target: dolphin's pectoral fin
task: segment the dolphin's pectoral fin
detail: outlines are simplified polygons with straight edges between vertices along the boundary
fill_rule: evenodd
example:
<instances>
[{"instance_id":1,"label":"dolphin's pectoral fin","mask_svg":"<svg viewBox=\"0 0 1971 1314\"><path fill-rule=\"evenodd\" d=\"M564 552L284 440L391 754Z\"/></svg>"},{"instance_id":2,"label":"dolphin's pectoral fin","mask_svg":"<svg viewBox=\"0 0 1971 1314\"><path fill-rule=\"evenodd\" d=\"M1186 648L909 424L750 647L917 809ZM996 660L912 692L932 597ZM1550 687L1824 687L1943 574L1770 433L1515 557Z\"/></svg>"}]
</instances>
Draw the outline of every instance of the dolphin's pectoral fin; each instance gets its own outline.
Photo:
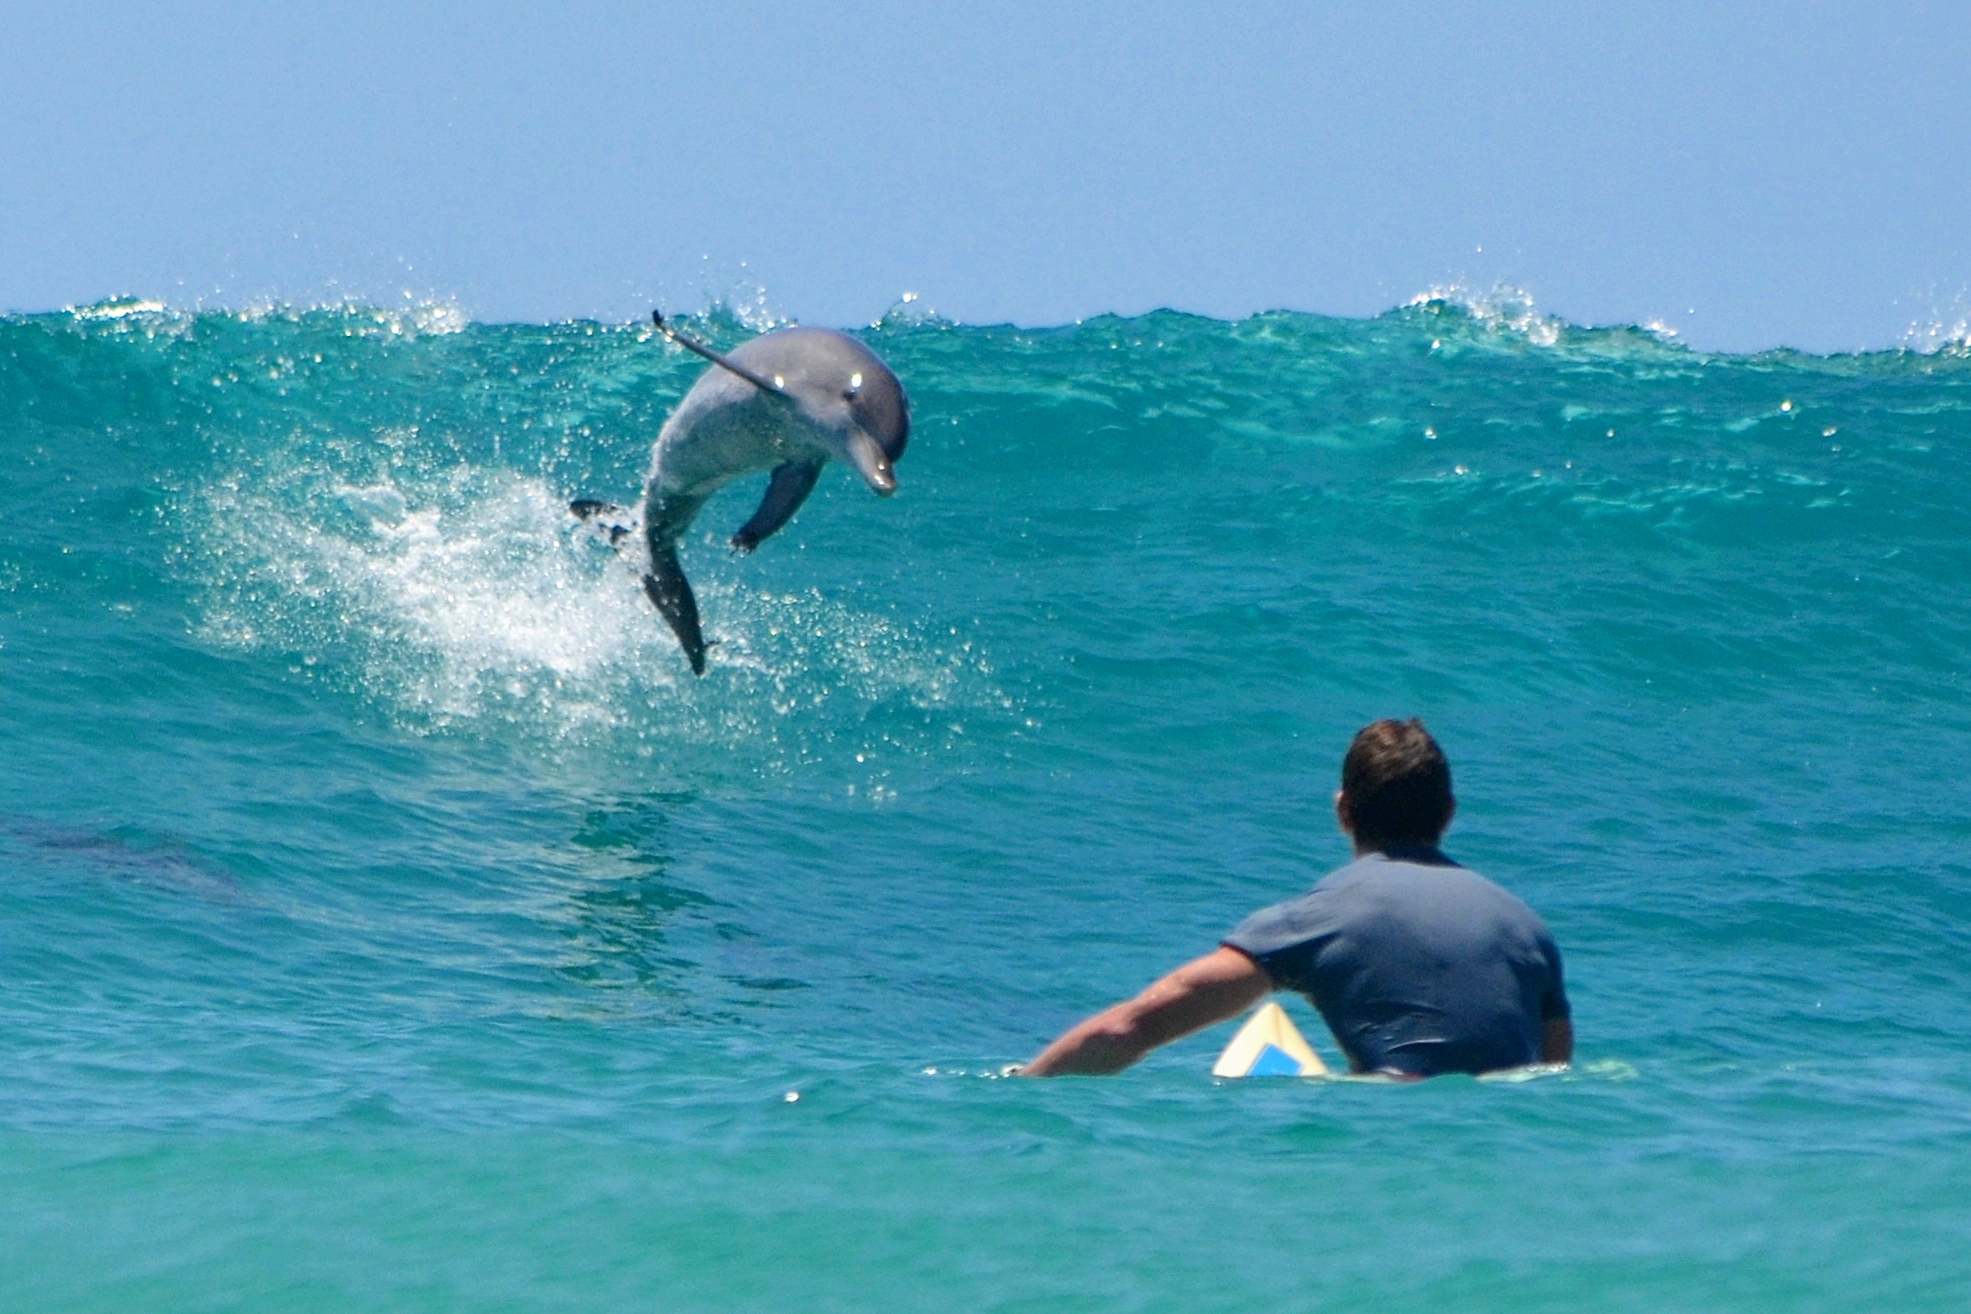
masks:
<instances>
[{"instance_id":1,"label":"dolphin's pectoral fin","mask_svg":"<svg viewBox=\"0 0 1971 1314\"><path fill-rule=\"evenodd\" d=\"M706 643L702 636L697 606L689 583L683 574L673 546L652 544L652 572L643 577L642 582L646 594L672 629L695 674L702 675L705 669Z\"/></svg>"},{"instance_id":2,"label":"dolphin's pectoral fin","mask_svg":"<svg viewBox=\"0 0 1971 1314\"><path fill-rule=\"evenodd\" d=\"M614 547L624 538L635 532L635 516L624 508L614 503L590 499L581 499L569 503L570 512Z\"/></svg>"},{"instance_id":3,"label":"dolphin's pectoral fin","mask_svg":"<svg viewBox=\"0 0 1971 1314\"><path fill-rule=\"evenodd\" d=\"M742 552L750 552L762 541L787 523L815 487L821 468L819 461L787 461L775 468L762 501L755 513L731 538L732 546Z\"/></svg>"}]
</instances>

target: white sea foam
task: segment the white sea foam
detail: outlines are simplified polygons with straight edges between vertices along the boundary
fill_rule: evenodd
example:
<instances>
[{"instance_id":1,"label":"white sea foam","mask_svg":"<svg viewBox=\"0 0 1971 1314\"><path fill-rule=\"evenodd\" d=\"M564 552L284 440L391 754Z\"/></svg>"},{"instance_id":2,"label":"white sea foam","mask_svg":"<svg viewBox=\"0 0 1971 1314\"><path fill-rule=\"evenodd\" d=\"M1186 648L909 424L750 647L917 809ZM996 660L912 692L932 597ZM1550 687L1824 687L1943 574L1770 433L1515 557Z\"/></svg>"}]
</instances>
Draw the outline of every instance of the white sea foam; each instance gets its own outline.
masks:
<instances>
[{"instance_id":1,"label":"white sea foam","mask_svg":"<svg viewBox=\"0 0 1971 1314\"><path fill-rule=\"evenodd\" d=\"M934 640L914 626L855 602L734 582L708 572L697 588L716 671L703 681L692 677L669 631L652 612L630 570L576 526L560 493L536 476L458 467L413 479L384 474L347 479L305 460L270 478L239 473L206 495L204 548L211 573L204 625L209 638L234 647L291 652L313 672L344 672L412 729L507 726L555 740L629 736L647 747L747 746L754 766L809 756L839 731L884 707L889 746L960 734L965 709L1010 707L975 646L956 634ZM885 795L880 771L872 770L863 792L879 802Z\"/></svg>"},{"instance_id":2,"label":"white sea foam","mask_svg":"<svg viewBox=\"0 0 1971 1314\"><path fill-rule=\"evenodd\" d=\"M916 292L905 290L878 320L871 324L870 328L942 327L954 327L956 322L942 315Z\"/></svg>"},{"instance_id":3,"label":"white sea foam","mask_svg":"<svg viewBox=\"0 0 1971 1314\"><path fill-rule=\"evenodd\" d=\"M1963 355L1971 352L1971 312L1961 307L1971 294L1960 292L1956 300L1958 308L1933 313L1924 320L1912 322L1904 332L1902 346L1921 354Z\"/></svg>"},{"instance_id":4,"label":"white sea foam","mask_svg":"<svg viewBox=\"0 0 1971 1314\"><path fill-rule=\"evenodd\" d=\"M747 262L743 261L723 276L715 274L710 268L709 259L700 276L699 297L703 309L697 314L706 318L730 318L754 333L762 333L791 324L794 320L776 309L771 303L767 288L750 275Z\"/></svg>"},{"instance_id":5,"label":"white sea foam","mask_svg":"<svg viewBox=\"0 0 1971 1314\"><path fill-rule=\"evenodd\" d=\"M164 302L154 299L125 296L107 299L90 305L65 307L75 330L88 334L132 335L139 334L150 339L176 340L185 337L193 328L196 316L172 308Z\"/></svg>"},{"instance_id":6,"label":"white sea foam","mask_svg":"<svg viewBox=\"0 0 1971 1314\"><path fill-rule=\"evenodd\" d=\"M405 304L398 306L375 306L353 302L307 308L338 313L350 321L362 335L383 338L412 338L455 334L467 327L471 321L460 307L450 301L428 300L418 301L405 294ZM255 311L242 312L242 318L248 318Z\"/></svg>"},{"instance_id":7,"label":"white sea foam","mask_svg":"<svg viewBox=\"0 0 1971 1314\"><path fill-rule=\"evenodd\" d=\"M1405 307L1419 307L1438 303L1458 306L1487 328L1515 333L1538 346L1552 346L1558 341L1565 324L1559 318L1543 314L1537 309L1533 296L1523 289L1501 282L1485 290L1476 290L1462 283L1434 286L1405 302Z\"/></svg>"},{"instance_id":8,"label":"white sea foam","mask_svg":"<svg viewBox=\"0 0 1971 1314\"><path fill-rule=\"evenodd\" d=\"M156 300L123 296L80 307L72 306L65 308L75 319L83 321L115 321L137 316L166 314L168 309L165 303Z\"/></svg>"},{"instance_id":9,"label":"white sea foam","mask_svg":"<svg viewBox=\"0 0 1971 1314\"><path fill-rule=\"evenodd\" d=\"M261 324L276 321L296 321L316 313L342 317L362 336L382 338L411 338L455 334L468 326L471 320L456 303L444 300L415 300L407 293L401 306L380 306L354 300L299 304L268 299L251 302L236 309L176 309L160 299L119 297L83 306L68 306L64 311L79 323L116 325L135 321L150 327L169 324L190 324L201 315L225 316L244 324Z\"/></svg>"}]
</instances>

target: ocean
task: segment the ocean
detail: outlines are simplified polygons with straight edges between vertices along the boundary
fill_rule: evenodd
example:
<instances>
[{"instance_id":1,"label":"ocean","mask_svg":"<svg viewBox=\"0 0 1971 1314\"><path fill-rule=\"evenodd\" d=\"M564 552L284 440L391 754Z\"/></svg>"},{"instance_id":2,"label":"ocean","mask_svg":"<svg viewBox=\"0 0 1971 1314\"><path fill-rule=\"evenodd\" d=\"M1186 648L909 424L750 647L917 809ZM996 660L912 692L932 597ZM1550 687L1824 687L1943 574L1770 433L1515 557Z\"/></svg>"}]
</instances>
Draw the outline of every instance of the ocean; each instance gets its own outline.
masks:
<instances>
[{"instance_id":1,"label":"ocean","mask_svg":"<svg viewBox=\"0 0 1971 1314\"><path fill-rule=\"evenodd\" d=\"M747 558L722 546L758 498L757 479L715 497L682 549L715 647L698 680L622 565L575 529L569 499L635 497L657 427L704 365L639 324L478 324L445 305L184 311L133 300L0 321L0 1310L1959 1311L1971 1291L1971 356L1961 344L1847 356L1705 354L1658 330L1574 327L1517 300L1443 294L1365 320L1270 312L1231 323L1168 312L1045 328L958 325L900 309L862 333L909 389L915 429L887 501L835 466L793 523ZM1217 1081L1208 1074L1228 1023L1108 1079L1007 1080L1006 1067L1348 858L1329 807L1343 748L1364 721L1421 715L1451 756L1461 808L1445 847L1540 910L1565 954L1579 1043L1572 1070L1525 1080ZM681 323L725 347L771 323L717 308ZM1332 1062L1335 1045L1303 1000L1287 1008Z\"/></svg>"}]
</instances>

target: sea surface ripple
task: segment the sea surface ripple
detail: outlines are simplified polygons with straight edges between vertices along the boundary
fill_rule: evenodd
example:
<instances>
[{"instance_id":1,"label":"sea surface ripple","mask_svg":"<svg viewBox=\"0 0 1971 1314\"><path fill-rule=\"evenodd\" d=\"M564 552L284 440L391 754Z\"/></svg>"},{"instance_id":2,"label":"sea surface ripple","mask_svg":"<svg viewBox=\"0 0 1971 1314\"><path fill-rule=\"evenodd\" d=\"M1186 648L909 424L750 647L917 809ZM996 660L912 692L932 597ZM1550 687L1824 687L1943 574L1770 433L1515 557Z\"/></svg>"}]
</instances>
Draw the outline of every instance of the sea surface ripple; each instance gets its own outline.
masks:
<instances>
[{"instance_id":1,"label":"sea surface ripple","mask_svg":"<svg viewBox=\"0 0 1971 1314\"><path fill-rule=\"evenodd\" d=\"M916 428L890 501L832 469L795 522L749 558L723 549L758 481L715 498L684 548L716 648L697 680L625 571L572 526L568 499L634 495L657 427L703 364L636 325L477 325L442 307L182 312L144 301L0 318L0 1304L4 1309L801 1309L1954 1310L1971 1288L1971 686L1971 360L1960 343L1927 353L1705 355L1643 329L1582 329L1531 312L1429 297L1366 321L1272 312L1230 324L1168 312L1034 330L894 316L863 332L910 389ZM1421 714L1453 757L1461 807L1446 848L1540 908L1565 952L1581 1045L1572 1072L1520 1082L1214 1082L1215 1028L1110 1081L1002 1081L1005 1065L1345 859L1327 804L1348 734L1371 717ZM716 312L687 323L724 346L751 330Z\"/></svg>"}]
</instances>

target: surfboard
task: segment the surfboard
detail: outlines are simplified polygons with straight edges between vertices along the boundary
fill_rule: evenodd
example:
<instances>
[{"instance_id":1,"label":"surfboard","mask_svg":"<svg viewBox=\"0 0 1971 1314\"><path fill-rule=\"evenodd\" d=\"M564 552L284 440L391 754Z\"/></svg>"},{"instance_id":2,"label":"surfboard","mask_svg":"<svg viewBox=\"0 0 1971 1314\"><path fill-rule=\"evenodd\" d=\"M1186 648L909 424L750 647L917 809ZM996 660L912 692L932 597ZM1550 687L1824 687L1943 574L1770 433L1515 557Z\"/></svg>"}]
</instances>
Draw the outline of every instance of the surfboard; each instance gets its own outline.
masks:
<instances>
[{"instance_id":1,"label":"surfboard","mask_svg":"<svg viewBox=\"0 0 1971 1314\"><path fill-rule=\"evenodd\" d=\"M1212 1075L1224 1078L1259 1076L1318 1076L1328 1073L1326 1065L1307 1043L1278 1002L1268 1001L1261 1005L1239 1029L1213 1066Z\"/></svg>"}]
</instances>

